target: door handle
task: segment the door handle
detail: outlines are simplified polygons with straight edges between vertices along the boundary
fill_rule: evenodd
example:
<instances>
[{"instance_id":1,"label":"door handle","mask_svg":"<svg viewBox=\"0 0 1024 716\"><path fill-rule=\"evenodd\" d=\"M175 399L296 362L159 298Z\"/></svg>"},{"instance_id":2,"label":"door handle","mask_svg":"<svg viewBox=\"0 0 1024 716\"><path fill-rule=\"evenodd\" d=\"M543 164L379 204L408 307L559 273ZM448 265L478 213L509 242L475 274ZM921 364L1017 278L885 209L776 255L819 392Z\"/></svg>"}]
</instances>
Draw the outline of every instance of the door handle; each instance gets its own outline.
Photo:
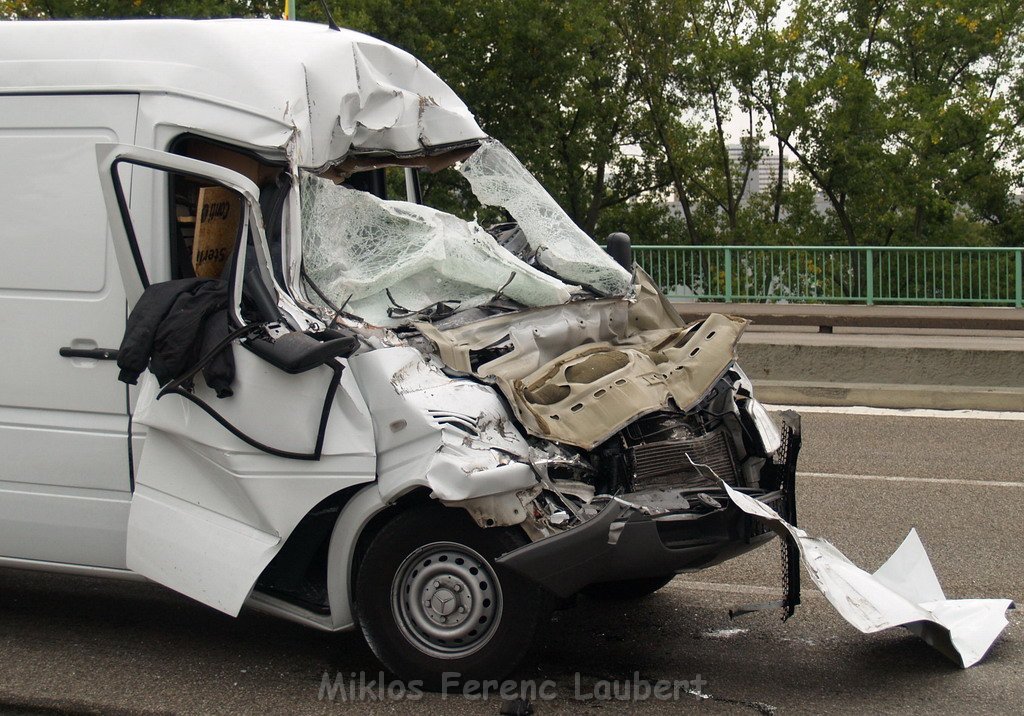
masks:
<instances>
[{"instance_id":1,"label":"door handle","mask_svg":"<svg viewBox=\"0 0 1024 716\"><path fill-rule=\"evenodd\" d=\"M67 358L85 358L97 360L117 360L119 351L118 349L106 348L99 348L85 349L66 346L59 349L59 356Z\"/></svg>"}]
</instances>

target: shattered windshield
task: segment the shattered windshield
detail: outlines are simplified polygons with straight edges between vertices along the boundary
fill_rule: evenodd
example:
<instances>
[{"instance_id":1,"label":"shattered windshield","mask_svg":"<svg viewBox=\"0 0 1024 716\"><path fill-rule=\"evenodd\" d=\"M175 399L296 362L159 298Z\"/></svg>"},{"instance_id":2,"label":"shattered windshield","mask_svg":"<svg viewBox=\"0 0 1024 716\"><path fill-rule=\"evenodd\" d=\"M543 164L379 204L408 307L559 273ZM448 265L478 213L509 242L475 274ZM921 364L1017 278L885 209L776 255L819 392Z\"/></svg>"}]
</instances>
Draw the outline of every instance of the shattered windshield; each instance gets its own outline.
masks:
<instances>
[{"instance_id":1,"label":"shattered windshield","mask_svg":"<svg viewBox=\"0 0 1024 716\"><path fill-rule=\"evenodd\" d=\"M500 297L530 307L562 304L583 289L599 295L624 295L631 290L631 276L580 230L506 147L493 140L485 143L458 168L482 204L505 209L518 222L518 228L504 231L501 242L474 221L467 221L442 211L403 201L389 201L303 172L301 182L303 261L306 275L330 303L375 324L385 326L482 305Z\"/></svg>"}]
</instances>

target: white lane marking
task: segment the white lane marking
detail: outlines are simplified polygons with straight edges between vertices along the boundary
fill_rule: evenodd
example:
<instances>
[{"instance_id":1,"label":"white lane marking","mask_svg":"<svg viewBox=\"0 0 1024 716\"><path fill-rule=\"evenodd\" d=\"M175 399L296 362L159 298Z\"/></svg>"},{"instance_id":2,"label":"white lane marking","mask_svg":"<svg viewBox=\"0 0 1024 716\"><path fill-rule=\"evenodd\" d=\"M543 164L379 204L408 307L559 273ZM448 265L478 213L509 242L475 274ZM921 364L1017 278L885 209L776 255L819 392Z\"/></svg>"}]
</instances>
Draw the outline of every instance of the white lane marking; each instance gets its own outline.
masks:
<instances>
[{"instance_id":1,"label":"white lane marking","mask_svg":"<svg viewBox=\"0 0 1024 716\"><path fill-rule=\"evenodd\" d=\"M764 586L760 585L738 584L713 582L691 581L687 579L676 579L666 588L678 588L702 591L757 594L764 595L782 596L784 592L782 588Z\"/></svg>"},{"instance_id":2,"label":"white lane marking","mask_svg":"<svg viewBox=\"0 0 1024 716\"><path fill-rule=\"evenodd\" d=\"M1024 412L967 410L954 410L881 408L861 406L824 406L782 405L766 404L766 408L772 411L793 410L799 413L819 413L853 415L899 417L911 417L961 419L996 420L1007 421L1024 421Z\"/></svg>"},{"instance_id":3,"label":"white lane marking","mask_svg":"<svg viewBox=\"0 0 1024 716\"><path fill-rule=\"evenodd\" d=\"M822 478L874 481L911 482L979 486L1005 487L1024 488L1024 482L999 481L987 480L975 480L952 478L915 477L897 476L865 475L812 472L799 471L797 477Z\"/></svg>"},{"instance_id":4,"label":"white lane marking","mask_svg":"<svg viewBox=\"0 0 1024 716\"><path fill-rule=\"evenodd\" d=\"M772 587L761 585L743 584L716 582L694 581L684 578L678 578L663 589L671 590L675 589L697 591L756 595L766 597L784 597L784 590L779 587ZM821 597L820 593L805 589L801 597Z\"/></svg>"}]
</instances>

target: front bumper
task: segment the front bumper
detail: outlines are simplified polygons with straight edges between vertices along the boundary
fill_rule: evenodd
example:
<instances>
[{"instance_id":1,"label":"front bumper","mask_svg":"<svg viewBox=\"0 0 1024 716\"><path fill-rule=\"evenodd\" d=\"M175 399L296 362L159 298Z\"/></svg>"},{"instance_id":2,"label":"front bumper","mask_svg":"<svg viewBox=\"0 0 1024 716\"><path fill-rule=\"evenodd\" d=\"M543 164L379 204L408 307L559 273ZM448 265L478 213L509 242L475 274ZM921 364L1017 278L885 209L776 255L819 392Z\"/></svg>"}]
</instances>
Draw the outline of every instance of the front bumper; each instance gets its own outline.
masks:
<instances>
[{"instance_id":1,"label":"front bumper","mask_svg":"<svg viewBox=\"0 0 1024 716\"><path fill-rule=\"evenodd\" d=\"M704 491L721 503L722 507L703 514L678 513L652 516L623 501L611 500L599 514L578 527L509 552L497 560L499 564L537 583L560 597L567 597L594 583L658 576L708 567L744 553L772 539L775 533L767 531L728 500L724 492ZM780 490L756 498L779 511L784 497Z\"/></svg>"},{"instance_id":2,"label":"front bumper","mask_svg":"<svg viewBox=\"0 0 1024 716\"><path fill-rule=\"evenodd\" d=\"M593 518L576 527L509 552L498 559L497 563L542 586L559 597L568 597L590 584L659 576L709 567L749 551L771 540L776 535L730 502L723 489L694 489L681 491L692 498L701 491L719 504L696 511L649 514L642 507L614 498ZM800 442L799 417L791 413L783 417L786 429L783 446L770 466L773 485L770 491L743 490L769 506L793 524L796 516L795 501L796 460ZM794 605L798 599L798 583L787 585L787 601ZM787 569L786 580L798 579L800 574Z\"/></svg>"}]
</instances>

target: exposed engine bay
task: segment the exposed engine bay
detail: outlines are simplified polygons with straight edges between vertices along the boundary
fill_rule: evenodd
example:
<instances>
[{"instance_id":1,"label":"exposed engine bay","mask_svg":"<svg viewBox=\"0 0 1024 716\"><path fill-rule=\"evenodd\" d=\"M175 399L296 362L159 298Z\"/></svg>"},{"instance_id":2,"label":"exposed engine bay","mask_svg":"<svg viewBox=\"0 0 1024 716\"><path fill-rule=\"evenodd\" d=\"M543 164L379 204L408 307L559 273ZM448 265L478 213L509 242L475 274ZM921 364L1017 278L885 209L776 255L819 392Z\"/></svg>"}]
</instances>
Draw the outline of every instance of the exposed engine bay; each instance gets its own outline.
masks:
<instances>
[{"instance_id":1,"label":"exposed engine bay","mask_svg":"<svg viewBox=\"0 0 1024 716\"><path fill-rule=\"evenodd\" d=\"M546 578L547 587L566 594L595 581L637 571L654 574L699 568L755 547L773 536L756 528L731 505L718 480L763 499L791 518L795 515L792 478L786 486L785 469L795 474L796 444L787 463L783 439L771 418L753 397L751 385L735 362L736 346L748 321L714 313L696 324L685 325L648 275L636 267L631 276L581 232L507 149L489 139L459 167L481 202L503 208L517 221L486 228L420 205L386 200L305 174L301 186L305 280L321 303L313 308L327 320L363 333L374 347L405 346L418 350L422 365L401 361L388 382L408 401L430 387L435 404L446 388L465 392L471 385L500 394L500 406L481 397L476 415L466 405L451 406L442 434L452 434L433 463L464 466L470 477L501 469L510 475L507 491L467 497L468 490L434 479L432 494L448 506L465 508L480 527L520 525L536 544L569 532L601 516L616 525L653 519L663 560L642 558L638 566L578 575L559 587ZM368 362L356 354L351 362L358 376ZM798 443L799 425L786 428Z\"/></svg>"}]
</instances>

